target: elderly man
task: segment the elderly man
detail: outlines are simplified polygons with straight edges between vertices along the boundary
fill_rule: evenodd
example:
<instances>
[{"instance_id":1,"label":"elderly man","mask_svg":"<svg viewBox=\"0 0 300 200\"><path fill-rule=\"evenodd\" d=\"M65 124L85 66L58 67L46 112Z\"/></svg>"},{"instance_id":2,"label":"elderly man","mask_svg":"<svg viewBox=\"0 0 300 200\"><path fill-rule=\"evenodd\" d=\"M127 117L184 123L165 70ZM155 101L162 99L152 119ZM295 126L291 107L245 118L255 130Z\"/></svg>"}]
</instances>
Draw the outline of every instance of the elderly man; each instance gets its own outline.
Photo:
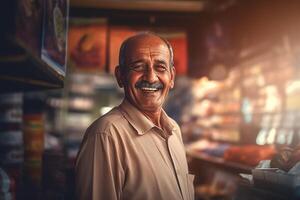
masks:
<instances>
[{"instance_id":1,"label":"elderly man","mask_svg":"<svg viewBox=\"0 0 300 200\"><path fill-rule=\"evenodd\" d=\"M76 189L77 197L81 200L115 200L119 199L138 200L194 200L193 175L188 174L188 169L184 147L182 141L180 129L176 122L167 116L162 107L170 88L174 87L175 70L173 64L173 52L169 43L161 37L151 33L142 33L129 38L123 42L120 51L119 64L114 71L119 86L124 88L125 97L121 105L112 109L110 112L96 120L86 131L76 162Z\"/></svg>"}]
</instances>

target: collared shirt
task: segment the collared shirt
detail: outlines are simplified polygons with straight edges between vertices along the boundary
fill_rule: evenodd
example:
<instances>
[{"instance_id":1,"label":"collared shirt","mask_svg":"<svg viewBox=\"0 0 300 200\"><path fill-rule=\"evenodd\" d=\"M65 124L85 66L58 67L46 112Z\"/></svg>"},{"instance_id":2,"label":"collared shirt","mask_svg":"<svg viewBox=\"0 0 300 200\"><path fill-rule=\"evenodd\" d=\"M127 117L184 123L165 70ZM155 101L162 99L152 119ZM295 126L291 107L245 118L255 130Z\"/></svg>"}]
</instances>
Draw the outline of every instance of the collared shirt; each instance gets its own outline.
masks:
<instances>
[{"instance_id":1,"label":"collared shirt","mask_svg":"<svg viewBox=\"0 0 300 200\"><path fill-rule=\"evenodd\" d=\"M161 116L161 125L162 129L158 127L136 108L128 102L125 99L120 106L114 108L107 114L101 117L92 124L86 131L76 162L76 196L81 200L115 200L119 199L138 200L194 200L193 175L188 174L188 169L184 147L182 141L180 129L176 122L167 116L163 110Z\"/></svg>"}]
</instances>

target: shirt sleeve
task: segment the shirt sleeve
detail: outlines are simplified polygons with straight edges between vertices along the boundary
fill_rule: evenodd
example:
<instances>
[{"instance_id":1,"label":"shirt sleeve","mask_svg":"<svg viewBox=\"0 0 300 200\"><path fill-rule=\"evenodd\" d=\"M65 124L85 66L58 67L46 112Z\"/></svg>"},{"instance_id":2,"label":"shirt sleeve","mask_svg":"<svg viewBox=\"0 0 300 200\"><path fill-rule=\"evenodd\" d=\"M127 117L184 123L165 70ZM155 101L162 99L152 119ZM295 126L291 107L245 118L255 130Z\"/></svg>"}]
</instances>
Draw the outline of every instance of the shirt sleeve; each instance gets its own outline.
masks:
<instances>
[{"instance_id":1,"label":"shirt sleeve","mask_svg":"<svg viewBox=\"0 0 300 200\"><path fill-rule=\"evenodd\" d=\"M76 185L76 197L80 200L116 200L121 199L122 189L124 178L124 171L121 164L121 153L118 146L111 136L107 134L103 133L99 133L95 134L89 134L84 140L77 158L76 163L75 171Z\"/></svg>"}]
</instances>

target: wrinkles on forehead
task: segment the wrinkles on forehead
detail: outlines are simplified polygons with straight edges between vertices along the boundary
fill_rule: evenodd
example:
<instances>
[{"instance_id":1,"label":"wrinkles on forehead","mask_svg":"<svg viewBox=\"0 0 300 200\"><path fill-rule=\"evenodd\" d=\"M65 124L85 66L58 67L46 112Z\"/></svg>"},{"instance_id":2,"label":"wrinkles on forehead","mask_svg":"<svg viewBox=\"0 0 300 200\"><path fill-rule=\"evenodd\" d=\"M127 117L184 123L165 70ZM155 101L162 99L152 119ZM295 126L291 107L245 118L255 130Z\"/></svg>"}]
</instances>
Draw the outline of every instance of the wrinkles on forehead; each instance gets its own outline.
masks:
<instances>
[{"instance_id":1,"label":"wrinkles on forehead","mask_svg":"<svg viewBox=\"0 0 300 200\"><path fill-rule=\"evenodd\" d=\"M168 48L164 45L163 44L153 45L142 45L144 44L136 46L130 46L132 47L128 48L125 54L125 63L126 65L130 65L131 63L140 62L148 60L150 60L158 62L162 62L169 65L169 52Z\"/></svg>"},{"instance_id":2,"label":"wrinkles on forehead","mask_svg":"<svg viewBox=\"0 0 300 200\"><path fill-rule=\"evenodd\" d=\"M154 34L149 33L143 33L145 34L136 35L131 37L124 41L120 49L119 60L119 64L120 66L124 66L125 65L126 55L125 55L129 48L137 43L142 43L145 45L148 43L152 45L156 45L154 44L160 45L164 45L167 47L169 56L169 60L170 66L173 66L173 53L172 48L167 41Z\"/></svg>"},{"instance_id":3,"label":"wrinkles on forehead","mask_svg":"<svg viewBox=\"0 0 300 200\"><path fill-rule=\"evenodd\" d=\"M145 35L133 39L127 43L125 51L123 54L124 58L123 59L123 65L128 65L139 60L158 60L162 62L164 62L168 65L170 65L170 54L168 46L167 46L163 40L158 37L150 35Z\"/></svg>"}]
</instances>

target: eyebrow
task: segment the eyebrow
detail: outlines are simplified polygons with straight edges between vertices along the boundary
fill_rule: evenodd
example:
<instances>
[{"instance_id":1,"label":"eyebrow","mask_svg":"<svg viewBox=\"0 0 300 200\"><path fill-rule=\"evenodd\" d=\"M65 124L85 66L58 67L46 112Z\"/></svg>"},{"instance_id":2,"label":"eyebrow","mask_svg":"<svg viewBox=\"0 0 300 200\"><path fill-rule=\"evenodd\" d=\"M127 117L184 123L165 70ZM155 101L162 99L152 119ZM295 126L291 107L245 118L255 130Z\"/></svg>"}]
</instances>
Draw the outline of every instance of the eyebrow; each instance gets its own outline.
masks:
<instances>
[{"instance_id":1,"label":"eyebrow","mask_svg":"<svg viewBox=\"0 0 300 200\"><path fill-rule=\"evenodd\" d=\"M140 63L144 61L143 59L140 59L129 63L128 65L130 66L135 64Z\"/></svg>"},{"instance_id":2,"label":"eyebrow","mask_svg":"<svg viewBox=\"0 0 300 200\"><path fill-rule=\"evenodd\" d=\"M129 65L135 64L138 63L143 62L146 60L142 59L140 59L129 63ZM156 62L162 64L167 64L167 62L165 60L161 59L156 59L158 60L153 60Z\"/></svg>"}]
</instances>

